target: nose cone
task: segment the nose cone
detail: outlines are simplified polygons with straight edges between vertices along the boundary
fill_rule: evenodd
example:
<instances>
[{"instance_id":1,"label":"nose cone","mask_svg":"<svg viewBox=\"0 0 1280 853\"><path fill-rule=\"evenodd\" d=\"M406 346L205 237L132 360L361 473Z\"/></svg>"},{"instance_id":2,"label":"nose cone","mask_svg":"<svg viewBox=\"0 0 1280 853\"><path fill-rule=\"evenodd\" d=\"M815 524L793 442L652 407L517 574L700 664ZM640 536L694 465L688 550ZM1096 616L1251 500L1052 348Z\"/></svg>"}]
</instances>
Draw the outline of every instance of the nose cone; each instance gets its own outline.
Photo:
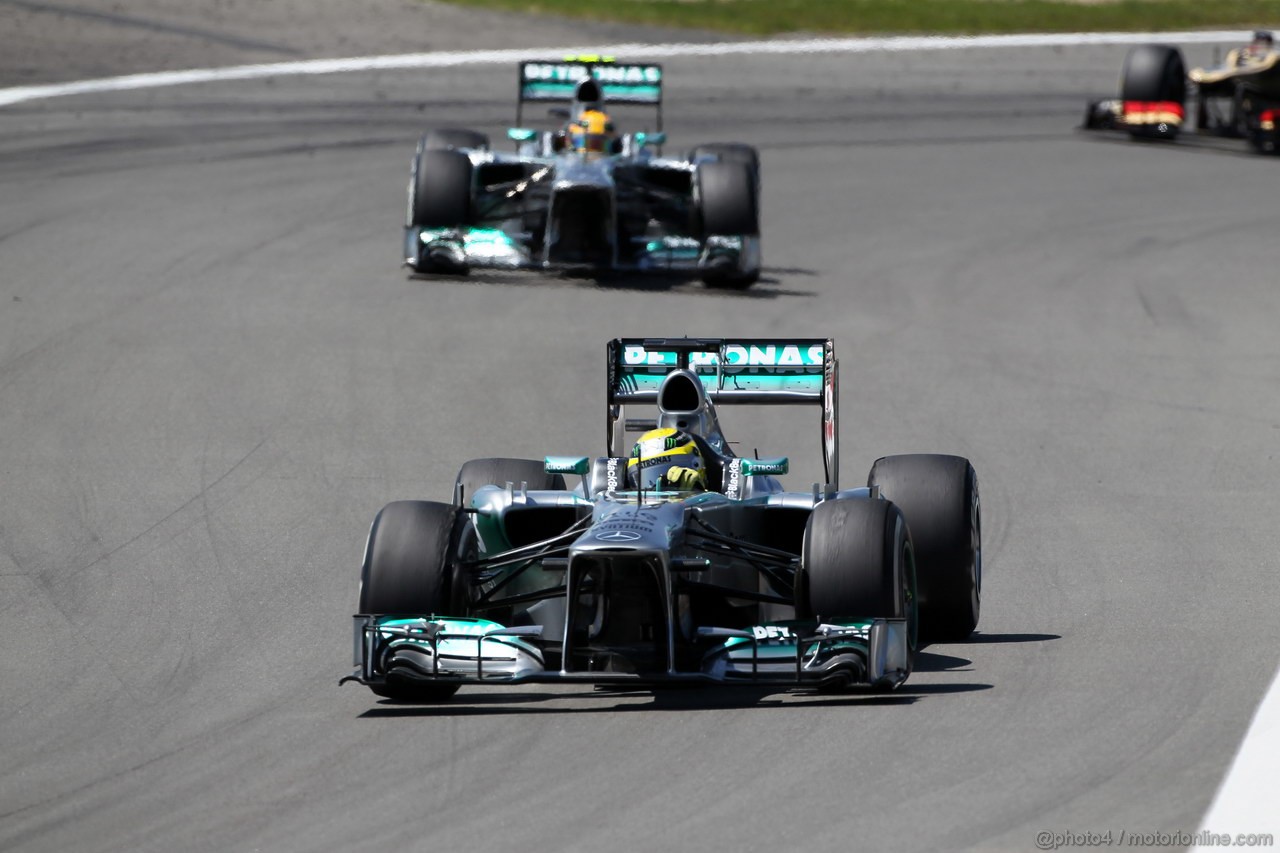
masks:
<instances>
[{"instance_id":1,"label":"nose cone","mask_svg":"<svg viewBox=\"0 0 1280 853\"><path fill-rule=\"evenodd\" d=\"M674 537L681 528L683 508L679 503L666 503L655 506L615 505L605 507L606 512L599 514L595 524L578 538L570 548L573 553L634 551L653 552L669 551Z\"/></svg>"},{"instance_id":2,"label":"nose cone","mask_svg":"<svg viewBox=\"0 0 1280 853\"><path fill-rule=\"evenodd\" d=\"M561 157L557 163L556 176L552 187L556 193L608 190L613 186L613 178L606 162L596 159L584 159L576 153Z\"/></svg>"}]
</instances>

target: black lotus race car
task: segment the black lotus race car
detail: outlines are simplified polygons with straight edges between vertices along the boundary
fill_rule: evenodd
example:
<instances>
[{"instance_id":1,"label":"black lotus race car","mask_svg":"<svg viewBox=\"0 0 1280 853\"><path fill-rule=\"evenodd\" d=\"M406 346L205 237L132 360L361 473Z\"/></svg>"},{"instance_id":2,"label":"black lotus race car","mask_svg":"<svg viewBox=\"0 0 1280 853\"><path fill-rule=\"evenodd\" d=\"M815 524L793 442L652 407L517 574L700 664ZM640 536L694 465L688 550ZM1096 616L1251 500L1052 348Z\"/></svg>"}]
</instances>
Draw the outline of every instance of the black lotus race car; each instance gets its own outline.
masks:
<instances>
[{"instance_id":1,"label":"black lotus race car","mask_svg":"<svg viewBox=\"0 0 1280 853\"><path fill-rule=\"evenodd\" d=\"M907 679L920 641L964 639L978 624L981 583L981 524L977 475L964 457L925 454L882 457L872 465L865 487L843 488L838 484L837 365L831 340L680 339L614 339L607 347L607 456L549 456L543 461L497 458L468 461L457 475L452 503L411 500L390 502L374 518L365 549L354 629L354 673L341 680L365 684L377 695L410 702L445 699L463 685L557 682L650 686L669 682L894 689ZM778 480L790 470L788 458L738 457L720 428L717 406L742 404L818 407L825 482L790 492ZM698 482L676 487L663 466L681 446L679 459L700 468ZM667 436L651 458L640 451L651 435ZM628 456L625 435L645 431ZM648 415L626 418L639 405Z\"/></svg>"},{"instance_id":2,"label":"black lotus race car","mask_svg":"<svg viewBox=\"0 0 1280 853\"><path fill-rule=\"evenodd\" d=\"M1258 31L1251 44L1229 51L1223 61L1213 68L1186 70L1181 50L1169 45L1141 45L1130 50L1123 67L1120 98L1090 102L1086 111L1084 128L1121 130L1136 138L1174 140L1185 125L1188 99L1194 104L1194 130L1212 135L1245 139L1256 152L1277 154L1280 135L1280 51L1275 51L1271 32Z\"/></svg>"},{"instance_id":3,"label":"black lotus race car","mask_svg":"<svg viewBox=\"0 0 1280 853\"><path fill-rule=\"evenodd\" d=\"M422 136L411 165L403 254L405 264L418 273L464 274L473 268L532 269L596 273L609 271L654 272L695 276L714 286L747 287L758 279L761 265L759 211L760 165L757 150L742 143L705 144L681 157L663 157L662 102L663 71L661 65L626 65L594 57L563 62L520 62L517 125L521 124L525 102L569 102L572 108L551 110L561 125L548 130L517 126L507 131L516 153L493 152L487 135L467 129L437 129ZM656 128L628 133L618 132L609 111L620 104L656 108Z\"/></svg>"}]
</instances>

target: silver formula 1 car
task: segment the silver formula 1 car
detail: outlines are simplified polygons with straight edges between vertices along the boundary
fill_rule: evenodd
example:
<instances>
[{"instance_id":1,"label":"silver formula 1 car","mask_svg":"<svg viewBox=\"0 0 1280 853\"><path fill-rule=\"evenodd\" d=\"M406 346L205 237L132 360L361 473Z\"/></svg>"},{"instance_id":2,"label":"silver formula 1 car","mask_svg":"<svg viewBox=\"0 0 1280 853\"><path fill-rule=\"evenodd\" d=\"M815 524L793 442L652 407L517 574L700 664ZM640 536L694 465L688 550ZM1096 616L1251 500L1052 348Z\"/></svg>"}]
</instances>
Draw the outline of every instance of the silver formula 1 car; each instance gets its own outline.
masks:
<instances>
[{"instance_id":1,"label":"silver formula 1 car","mask_svg":"<svg viewBox=\"0 0 1280 853\"><path fill-rule=\"evenodd\" d=\"M649 686L670 682L893 689L908 678L919 639L963 640L978 624L981 583L981 525L977 476L964 457L922 454L883 457L872 465L866 486L842 489L838 482L837 365L831 340L616 339L608 344L607 457L548 456L544 461L481 458L461 466L451 503L397 500L377 513L367 539L354 627L354 673L345 678L397 700L430 701L447 697L463 685L556 682ZM783 487L789 459L737 456L721 430L718 405L811 405L819 409L824 482L795 492ZM626 434L645 431L626 454ZM638 405L649 415L628 419Z\"/></svg>"},{"instance_id":2,"label":"silver formula 1 car","mask_svg":"<svg viewBox=\"0 0 1280 853\"><path fill-rule=\"evenodd\" d=\"M512 127L507 134L516 144L515 154L492 151L487 135L472 130L439 128L422 136L411 165L404 244L404 262L418 273L463 274L476 267L587 272L658 272L698 276L709 284L745 288L759 278L761 260L759 214L760 162L755 148L739 143L702 144L683 157L665 157L659 152L666 139L661 117L663 72L660 65L625 65L594 58L557 62L520 62L517 125L527 102L570 102L571 108L550 110L562 123L554 130ZM619 134L608 111L616 105L640 105L657 109L655 129Z\"/></svg>"},{"instance_id":3,"label":"silver formula 1 car","mask_svg":"<svg viewBox=\"0 0 1280 853\"><path fill-rule=\"evenodd\" d=\"M1280 54L1269 31L1258 31L1250 44L1228 51L1225 57L1212 67L1187 69L1180 49L1167 45L1140 45L1128 53L1122 72L1120 97L1088 103L1084 128L1122 130L1135 138L1174 140L1187 123L1188 103L1194 107L1194 131L1215 136L1245 139L1253 150L1263 153L1280 153Z\"/></svg>"}]
</instances>

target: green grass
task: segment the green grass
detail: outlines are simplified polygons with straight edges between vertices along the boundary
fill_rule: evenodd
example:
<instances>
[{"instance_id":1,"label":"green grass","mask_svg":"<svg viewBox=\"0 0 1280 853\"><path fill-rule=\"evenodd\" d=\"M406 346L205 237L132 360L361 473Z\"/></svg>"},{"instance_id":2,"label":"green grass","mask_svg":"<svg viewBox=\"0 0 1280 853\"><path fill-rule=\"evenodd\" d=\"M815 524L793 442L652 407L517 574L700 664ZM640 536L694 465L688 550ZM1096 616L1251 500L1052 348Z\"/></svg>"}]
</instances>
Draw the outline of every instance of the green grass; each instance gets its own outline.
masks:
<instances>
[{"instance_id":1,"label":"green grass","mask_svg":"<svg viewBox=\"0 0 1280 853\"><path fill-rule=\"evenodd\" d=\"M1088 4L1066 0L445 0L456 5L607 21L717 30L738 34L763 35L799 32L838 34L965 34L1031 32L1168 30L1223 27L1251 28L1280 22L1280 0L1116 0Z\"/></svg>"}]
</instances>

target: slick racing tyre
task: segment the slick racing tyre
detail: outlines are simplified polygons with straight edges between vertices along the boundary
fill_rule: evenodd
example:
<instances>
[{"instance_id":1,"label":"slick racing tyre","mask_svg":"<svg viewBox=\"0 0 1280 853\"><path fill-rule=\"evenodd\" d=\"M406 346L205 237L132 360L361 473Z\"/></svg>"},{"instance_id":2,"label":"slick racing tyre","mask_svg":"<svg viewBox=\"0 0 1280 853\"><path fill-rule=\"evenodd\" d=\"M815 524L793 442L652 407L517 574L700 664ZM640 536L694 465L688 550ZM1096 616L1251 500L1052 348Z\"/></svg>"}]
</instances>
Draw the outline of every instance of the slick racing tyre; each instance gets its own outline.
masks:
<instances>
[{"instance_id":1,"label":"slick racing tyre","mask_svg":"<svg viewBox=\"0 0 1280 853\"><path fill-rule=\"evenodd\" d=\"M760 233L757 201L751 176L748 167L742 163L718 161L702 163L696 170L703 235L756 235Z\"/></svg>"},{"instance_id":2,"label":"slick racing tyre","mask_svg":"<svg viewBox=\"0 0 1280 853\"><path fill-rule=\"evenodd\" d=\"M467 519L457 508L443 503L419 501L398 501L386 505L376 516L371 528L361 575L359 612L365 614L406 615L460 614L459 596L454 596L455 574L460 560L474 548ZM447 698L457 691L457 685L427 684L403 678L397 679L392 673L385 684L370 686L375 694L389 698L408 701L433 701Z\"/></svg>"},{"instance_id":3,"label":"slick racing tyre","mask_svg":"<svg viewBox=\"0 0 1280 853\"><path fill-rule=\"evenodd\" d=\"M875 461L867 482L900 508L910 528L915 557L919 598L921 641L956 641L966 639L978 625L981 593L981 519L977 476L972 465L963 457L929 454L888 456Z\"/></svg>"},{"instance_id":4,"label":"slick racing tyre","mask_svg":"<svg viewBox=\"0 0 1280 853\"><path fill-rule=\"evenodd\" d=\"M697 209L703 238L714 236L741 236L745 238L758 238L760 234L758 196L748 165L743 162L706 161L697 166L696 175L698 204ZM734 266L731 260L728 264L705 267L702 272L703 281L708 285L738 288L747 288L759 279L759 267L745 270Z\"/></svg>"},{"instance_id":5,"label":"slick racing tyre","mask_svg":"<svg viewBox=\"0 0 1280 853\"><path fill-rule=\"evenodd\" d=\"M690 150L686 159L693 162L703 158L713 159L723 162L736 162L746 165L751 175L754 190L758 195L761 179L760 158L757 150L752 146L741 143L712 143L698 146Z\"/></svg>"},{"instance_id":6,"label":"slick racing tyre","mask_svg":"<svg viewBox=\"0 0 1280 853\"><path fill-rule=\"evenodd\" d=\"M469 461L462 466L457 476L454 494L454 501L464 506L469 505L471 498L480 487L488 485L505 486L509 481L518 491L524 482L529 490L562 490L566 488L565 481L561 474L546 474L544 463L531 460L508 458L486 458Z\"/></svg>"},{"instance_id":7,"label":"slick racing tyre","mask_svg":"<svg viewBox=\"0 0 1280 853\"><path fill-rule=\"evenodd\" d=\"M489 150L490 142L488 135L467 129L443 128L430 130L422 137L420 150L437 150L444 149L467 150Z\"/></svg>"},{"instance_id":8,"label":"slick racing tyre","mask_svg":"<svg viewBox=\"0 0 1280 853\"><path fill-rule=\"evenodd\" d=\"M1130 50L1126 58L1122 74L1121 99L1125 101L1154 102L1173 102L1181 105L1185 104L1187 89L1185 66L1181 52L1176 48L1163 45L1140 45ZM1154 135L1149 128L1135 127L1130 129L1130 135L1135 137ZM1173 136L1172 132L1158 135Z\"/></svg>"},{"instance_id":9,"label":"slick racing tyre","mask_svg":"<svg viewBox=\"0 0 1280 853\"><path fill-rule=\"evenodd\" d=\"M423 228L453 228L465 225L469 222L472 179L472 165L466 154L452 149L425 149L416 154L409 187L409 226Z\"/></svg>"},{"instance_id":10,"label":"slick racing tyre","mask_svg":"<svg viewBox=\"0 0 1280 853\"><path fill-rule=\"evenodd\" d=\"M910 535L902 512L889 500L848 499L823 501L810 514L805 533L801 564L802 582L797 584L797 614L825 621L844 619L911 618L913 555Z\"/></svg>"}]
</instances>

